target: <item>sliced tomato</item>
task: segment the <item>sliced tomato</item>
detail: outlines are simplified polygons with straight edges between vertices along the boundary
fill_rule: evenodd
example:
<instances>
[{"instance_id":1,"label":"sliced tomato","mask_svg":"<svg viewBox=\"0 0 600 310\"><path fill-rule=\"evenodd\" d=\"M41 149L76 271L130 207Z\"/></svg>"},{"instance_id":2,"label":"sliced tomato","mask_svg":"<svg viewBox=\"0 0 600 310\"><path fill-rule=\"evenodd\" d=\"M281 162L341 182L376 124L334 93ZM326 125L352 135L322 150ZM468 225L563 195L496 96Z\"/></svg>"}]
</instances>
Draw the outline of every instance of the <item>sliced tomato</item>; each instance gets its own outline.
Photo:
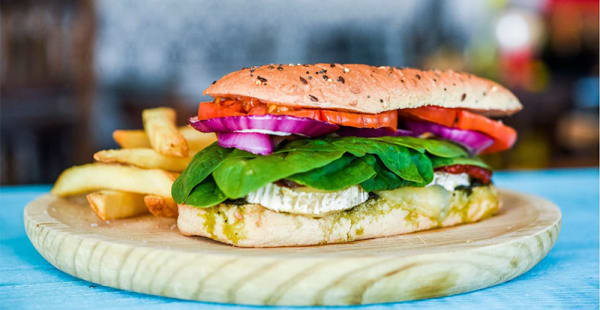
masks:
<instances>
[{"instance_id":1,"label":"sliced tomato","mask_svg":"<svg viewBox=\"0 0 600 310\"><path fill-rule=\"evenodd\" d=\"M241 103L224 104L220 104L212 102L203 102L199 104L198 111L198 119L201 120L230 116L241 116L246 115Z\"/></svg>"},{"instance_id":2,"label":"sliced tomato","mask_svg":"<svg viewBox=\"0 0 600 310\"><path fill-rule=\"evenodd\" d=\"M437 171L441 171L453 174L467 173L470 176L480 181L484 184L489 184L491 181L492 172L489 170L481 167L470 165L453 165L449 166L441 167L434 170Z\"/></svg>"},{"instance_id":3,"label":"sliced tomato","mask_svg":"<svg viewBox=\"0 0 600 310\"><path fill-rule=\"evenodd\" d=\"M463 110L430 106L411 109L404 109L399 111L400 115L408 118L412 118L461 129L478 131L488 135L496 140L493 144L482 152L484 154L492 153L509 149L515 143L517 135L514 129L505 125L499 121L492 120L484 116Z\"/></svg>"},{"instance_id":4,"label":"sliced tomato","mask_svg":"<svg viewBox=\"0 0 600 310\"><path fill-rule=\"evenodd\" d=\"M304 109L300 108L296 109L283 107L276 107L273 109L264 103L246 100L247 101L225 100L226 101L205 102L199 103L198 114L199 120L231 116L258 115L272 114L285 115L314 119L344 126L348 126L362 128L389 128L393 130L397 129L398 114L396 110L375 114L367 114L315 109Z\"/></svg>"},{"instance_id":5,"label":"sliced tomato","mask_svg":"<svg viewBox=\"0 0 600 310\"><path fill-rule=\"evenodd\" d=\"M321 114L321 110L311 109L300 109L296 110L292 110L279 112L275 112L275 114L279 114L293 116L303 118L308 118L318 120L322 120Z\"/></svg>"},{"instance_id":6,"label":"sliced tomato","mask_svg":"<svg viewBox=\"0 0 600 310\"><path fill-rule=\"evenodd\" d=\"M252 107L251 107L249 111L248 110L247 115L263 115L268 114L268 109L266 105L257 105Z\"/></svg>"},{"instance_id":7,"label":"sliced tomato","mask_svg":"<svg viewBox=\"0 0 600 310\"><path fill-rule=\"evenodd\" d=\"M344 126L347 126L361 128L389 128L395 130L397 129L398 115L396 110L383 112L378 114L367 114L357 113L326 110L321 110L321 116L323 121Z\"/></svg>"},{"instance_id":8,"label":"sliced tomato","mask_svg":"<svg viewBox=\"0 0 600 310\"><path fill-rule=\"evenodd\" d=\"M458 118L455 127L461 129L478 131L488 135L495 139L493 144L482 152L483 154L487 154L505 150L511 148L515 142L517 137L516 131L512 128L503 124L502 122L493 120L481 115L462 110L458 114Z\"/></svg>"},{"instance_id":9,"label":"sliced tomato","mask_svg":"<svg viewBox=\"0 0 600 310\"><path fill-rule=\"evenodd\" d=\"M432 106L427 106L423 107L410 109L403 109L399 111L399 114L406 117L431 122L449 127L453 127L456 121L457 115L457 110L449 108L445 108Z\"/></svg>"}]
</instances>

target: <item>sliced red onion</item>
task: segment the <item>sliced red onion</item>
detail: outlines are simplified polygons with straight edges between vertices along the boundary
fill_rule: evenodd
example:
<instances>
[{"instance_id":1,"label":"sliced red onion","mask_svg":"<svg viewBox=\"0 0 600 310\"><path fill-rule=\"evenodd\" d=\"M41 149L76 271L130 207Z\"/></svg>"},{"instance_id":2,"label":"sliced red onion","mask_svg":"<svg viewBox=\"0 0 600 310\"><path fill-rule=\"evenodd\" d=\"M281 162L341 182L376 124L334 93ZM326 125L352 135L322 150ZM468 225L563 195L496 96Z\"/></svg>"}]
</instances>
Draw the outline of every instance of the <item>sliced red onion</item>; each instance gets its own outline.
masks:
<instances>
[{"instance_id":1,"label":"sliced red onion","mask_svg":"<svg viewBox=\"0 0 600 310\"><path fill-rule=\"evenodd\" d=\"M227 148L235 148L250 152L256 154L263 155L267 155L272 153L274 146L270 136L266 134L256 133L217 133L218 143L221 146Z\"/></svg>"},{"instance_id":2,"label":"sliced red onion","mask_svg":"<svg viewBox=\"0 0 600 310\"><path fill-rule=\"evenodd\" d=\"M369 138L372 137L395 136L414 136L414 134L409 130L402 129L398 129L395 131L385 128L364 128L346 127L342 127L335 133L341 136L346 136L365 137Z\"/></svg>"},{"instance_id":3,"label":"sliced red onion","mask_svg":"<svg viewBox=\"0 0 600 310\"><path fill-rule=\"evenodd\" d=\"M405 126L417 136L428 132L442 139L452 141L463 146L472 154L476 155L494 143L494 139L484 134L475 131L452 128L429 122L406 119L405 122Z\"/></svg>"},{"instance_id":4,"label":"sliced red onion","mask_svg":"<svg viewBox=\"0 0 600 310\"><path fill-rule=\"evenodd\" d=\"M280 136L282 137L289 136L292 134L287 132L274 131L262 129L245 129L241 130L234 131L234 132L239 133L258 133L270 135L275 136Z\"/></svg>"},{"instance_id":5,"label":"sliced red onion","mask_svg":"<svg viewBox=\"0 0 600 310\"><path fill-rule=\"evenodd\" d=\"M335 131L339 128L337 125L308 118L303 118L285 115L274 115L269 114L265 115L235 116L216 118L205 120L199 120L195 117L190 118L190 124L196 129L202 132L251 132L275 135L286 135L293 134L311 137L321 136Z\"/></svg>"}]
</instances>

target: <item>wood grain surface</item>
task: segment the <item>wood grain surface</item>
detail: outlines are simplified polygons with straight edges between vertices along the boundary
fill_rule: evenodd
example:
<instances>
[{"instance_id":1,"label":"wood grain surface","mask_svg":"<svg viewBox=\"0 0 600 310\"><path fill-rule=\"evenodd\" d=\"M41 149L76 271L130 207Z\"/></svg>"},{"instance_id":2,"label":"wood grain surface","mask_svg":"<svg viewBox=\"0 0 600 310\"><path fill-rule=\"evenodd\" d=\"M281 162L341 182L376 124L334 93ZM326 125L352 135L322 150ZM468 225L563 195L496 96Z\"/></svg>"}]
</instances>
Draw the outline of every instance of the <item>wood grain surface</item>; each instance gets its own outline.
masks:
<instances>
[{"instance_id":1,"label":"wood grain surface","mask_svg":"<svg viewBox=\"0 0 600 310\"><path fill-rule=\"evenodd\" d=\"M31 202L24 210L25 227L30 240L41 255L59 269L76 277L111 287L151 294L186 299L240 304L297 305L335 305L380 303L450 295L487 287L507 281L529 270L545 256L555 243L560 229L561 213L552 203L538 197L502 190L503 208L495 217L477 223L398 236L335 245L265 249L236 248L202 238L184 237L177 232L175 220L148 216L124 220L105 222L98 219L82 199L64 199L46 194Z\"/></svg>"}]
</instances>

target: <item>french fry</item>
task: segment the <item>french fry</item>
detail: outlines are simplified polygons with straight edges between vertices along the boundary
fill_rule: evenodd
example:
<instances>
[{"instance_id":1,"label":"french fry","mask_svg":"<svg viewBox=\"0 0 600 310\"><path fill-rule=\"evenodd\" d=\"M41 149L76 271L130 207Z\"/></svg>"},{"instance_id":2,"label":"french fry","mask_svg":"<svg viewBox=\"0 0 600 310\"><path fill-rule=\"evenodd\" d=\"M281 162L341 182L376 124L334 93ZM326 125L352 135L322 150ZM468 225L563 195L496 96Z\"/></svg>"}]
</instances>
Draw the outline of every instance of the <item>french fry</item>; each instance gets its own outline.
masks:
<instances>
[{"instance_id":1,"label":"french fry","mask_svg":"<svg viewBox=\"0 0 600 310\"><path fill-rule=\"evenodd\" d=\"M150 142L146 133L142 130L115 130L113 133L113 139L118 143L121 148L151 148ZM183 126L178 128L179 132L183 135L186 140L191 151L199 151L216 141L216 135L213 133L203 133L196 130L189 126Z\"/></svg>"},{"instance_id":2,"label":"french fry","mask_svg":"<svg viewBox=\"0 0 600 310\"><path fill-rule=\"evenodd\" d=\"M168 156L187 157L188 153L188 147L187 142L181 133L177 129L175 124L176 115L174 109L162 107L161 108L147 109L142 112L142 117L145 131L153 148L160 153Z\"/></svg>"},{"instance_id":3,"label":"french fry","mask_svg":"<svg viewBox=\"0 0 600 310\"><path fill-rule=\"evenodd\" d=\"M99 218L103 220L110 220L131 217L148 213L144 200L144 195L140 194L110 190L103 190L97 192L89 193L86 197L91 207Z\"/></svg>"},{"instance_id":4,"label":"french fry","mask_svg":"<svg viewBox=\"0 0 600 310\"><path fill-rule=\"evenodd\" d=\"M149 169L161 169L180 172L184 170L192 159L192 157L172 157L163 155L150 148L133 148L129 149L103 150L95 153L93 157L97 161L105 163L116 163L132 165L137 167Z\"/></svg>"},{"instance_id":5,"label":"french fry","mask_svg":"<svg viewBox=\"0 0 600 310\"><path fill-rule=\"evenodd\" d=\"M51 191L52 194L60 196L68 196L81 194L102 189L109 189L144 194L152 194L167 197L171 197L171 187L177 175L177 174L158 169L143 169L135 167L113 164L93 163L84 165L72 167L62 172Z\"/></svg>"},{"instance_id":6,"label":"french fry","mask_svg":"<svg viewBox=\"0 0 600 310\"><path fill-rule=\"evenodd\" d=\"M173 199L159 196L155 195L147 195L143 198L145 205L150 212L155 216L176 218L178 215L178 209L177 205Z\"/></svg>"},{"instance_id":7,"label":"french fry","mask_svg":"<svg viewBox=\"0 0 600 310\"><path fill-rule=\"evenodd\" d=\"M197 151L201 150L218 140L215 133L204 133L197 130L188 125L188 126L179 127L179 130L184 137L188 143L190 150Z\"/></svg>"},{"instance_id":8,"label":"french fry","mask_svg":"<svg viewBox=\"0 0 600 310\"><path fill-rule=\"evenodd\" d=\"M142 130L115 130L113 133L113 138L121 148L151 148L150 142L146 133Z\"/></svg>"}]
</instances>

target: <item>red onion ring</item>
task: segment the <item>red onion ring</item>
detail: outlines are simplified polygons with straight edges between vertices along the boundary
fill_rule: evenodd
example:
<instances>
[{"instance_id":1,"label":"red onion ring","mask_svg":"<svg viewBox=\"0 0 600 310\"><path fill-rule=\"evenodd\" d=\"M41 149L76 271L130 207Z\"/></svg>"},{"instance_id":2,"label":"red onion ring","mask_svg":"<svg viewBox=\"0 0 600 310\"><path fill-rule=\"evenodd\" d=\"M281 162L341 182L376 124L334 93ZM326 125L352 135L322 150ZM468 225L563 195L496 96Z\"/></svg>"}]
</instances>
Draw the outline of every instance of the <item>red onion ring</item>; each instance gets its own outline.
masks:
<instances>
[{"instance_id":1,"label":"red onion ring","mask_svg":"<svg viewBox=\"0 0 600 310\"><path fill-rule=\"evenodd\" d=\"M256 154L263 155L272 154L274 146L270 136L266 134L256 133L217 133L218 143L221 146L225 148L235 148Z\"/></svg>"},{"instance_id":2,"label":"red onion ring","mask_svg":"<svg viewBox=\"0 0 600 310\"><path fill-rule=\"evenodd\" d=\"M474 131L447 127L442 125L424 121L419 121L406 119L404 122L405 126L417 136L428 132L442 139L451 141L461 145L466 148L468 152L474 155L478 154L490 146L494 143L494 139L482 133Z\"/></svg>"},{"instance_id":3,"label":"red onion ring","mask_svg":"<svg viewBox=\"0 0 600 310\"><path fill-rule=\"evenodd\" d=\"M293 134L311 137L321 136L335 131L339 128L337 125L308 118L302 118L285 115L274 115L269 114L265 115L235 116L216 118L205 120L199 120L195 117L190 118L190 124L196 129L202 132L219 132L223 133L240 132L250 132L277 135L288 135Z\"/></svg>"}]
</instances>

